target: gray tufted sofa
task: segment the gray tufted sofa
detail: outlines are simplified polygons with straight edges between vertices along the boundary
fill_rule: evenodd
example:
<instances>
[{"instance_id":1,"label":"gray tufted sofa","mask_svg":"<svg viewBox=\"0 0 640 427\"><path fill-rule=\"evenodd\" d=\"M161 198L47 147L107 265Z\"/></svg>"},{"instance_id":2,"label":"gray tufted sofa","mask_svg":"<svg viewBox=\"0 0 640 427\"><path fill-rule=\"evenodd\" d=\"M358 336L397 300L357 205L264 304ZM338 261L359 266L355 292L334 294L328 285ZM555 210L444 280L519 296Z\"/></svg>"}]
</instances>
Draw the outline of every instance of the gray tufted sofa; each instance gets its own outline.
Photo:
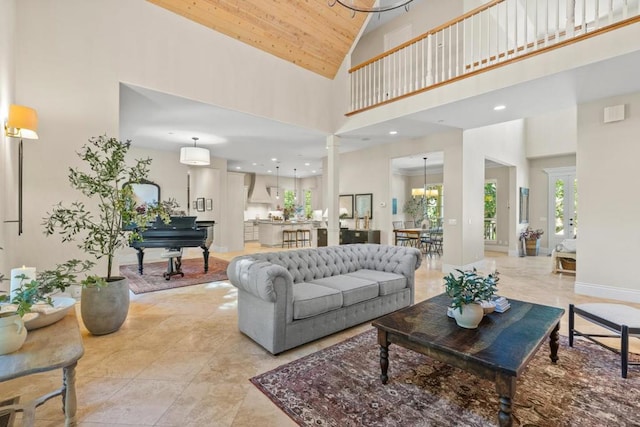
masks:
<instances>
[{"instance_id":1,"label":"gray tufted sofa","mask_svg":"<svg viewBox=\"0 0 640 427\"><path fill-rule=\"evenodd\" d=\"M246 255L234 258L230 263L227 272L230 282L238 288L238 321L240 330L273 354L281 352L413 304L415 271L421 264L421 252L416 248L370 244L355 244Z\"/></svg>"}]
</instances>

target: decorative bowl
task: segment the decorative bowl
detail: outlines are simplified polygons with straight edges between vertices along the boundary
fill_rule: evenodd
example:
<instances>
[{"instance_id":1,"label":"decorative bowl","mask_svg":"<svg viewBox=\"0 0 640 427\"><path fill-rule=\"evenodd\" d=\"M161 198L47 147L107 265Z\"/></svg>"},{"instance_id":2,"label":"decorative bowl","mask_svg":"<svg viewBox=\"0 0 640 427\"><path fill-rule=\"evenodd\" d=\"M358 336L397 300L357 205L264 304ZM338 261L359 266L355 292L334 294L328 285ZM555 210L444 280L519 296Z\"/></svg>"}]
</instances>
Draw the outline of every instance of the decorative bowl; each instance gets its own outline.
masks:
<instances>
[{"instance_id":1,"label":"decorative bowl","mask_svg":"<svg viewBox=\"0 0 640 427\"><path fill-rule=\"evenodd\" d=\"M52 297L53 307L47 304L36 304L32 306L31 313L26 313L24 317L25 326L27 330L34 330L54 323L60 320L74 307L76 300L72 298L56 296ZM30 315L36 314L36 316L28 317Z\"/></svg>"}]
</instances>

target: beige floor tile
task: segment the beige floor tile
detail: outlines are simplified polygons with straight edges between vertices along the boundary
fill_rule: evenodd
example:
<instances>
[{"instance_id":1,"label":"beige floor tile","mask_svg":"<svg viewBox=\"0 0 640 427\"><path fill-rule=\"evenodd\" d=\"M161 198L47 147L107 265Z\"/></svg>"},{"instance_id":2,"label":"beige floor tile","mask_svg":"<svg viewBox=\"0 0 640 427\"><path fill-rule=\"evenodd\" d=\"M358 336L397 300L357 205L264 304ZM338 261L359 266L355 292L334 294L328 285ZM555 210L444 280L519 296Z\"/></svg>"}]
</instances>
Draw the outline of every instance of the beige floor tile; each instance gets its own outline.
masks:
<instances>
[{"instance_id":1,"label":"beige floor tile","mask_svg":"<svg viewBox=\"0 0 640 427\"><path fill-rule=\"evenodd\" d=\"M138 425L154 425L184 390L189 383L185 382L134 379L109 398L109 400L95 406L92 411L88 411L80 418L84 422L93 422Z\"/></svg>"}]
</instances>

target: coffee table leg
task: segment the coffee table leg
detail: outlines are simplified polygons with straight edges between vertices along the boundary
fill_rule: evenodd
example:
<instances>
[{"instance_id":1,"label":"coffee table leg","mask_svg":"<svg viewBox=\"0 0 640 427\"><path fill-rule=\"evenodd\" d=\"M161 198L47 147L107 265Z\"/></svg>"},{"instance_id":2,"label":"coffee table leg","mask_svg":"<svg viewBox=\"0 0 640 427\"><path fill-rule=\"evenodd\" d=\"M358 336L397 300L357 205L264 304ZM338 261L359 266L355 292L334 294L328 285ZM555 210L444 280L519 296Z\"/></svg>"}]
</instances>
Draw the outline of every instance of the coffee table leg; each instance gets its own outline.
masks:
<instances>
[{"instance_id":1,"label":"coffee table leg","mask_svg":"<svg viewBox=\"0 0 640 427\"><path fill-rule=\"evenodd\" d=\"M549 338L550 352L550 358L553 363L556 363L559 358L558 356L559 342L559 329L560 323L558 322L551 333Z\"/></svg>"},{"instance_id":2,"label":"coffee table leg","mask_svg":"<svg viewBox=\"0 0 640 427\"><path fill-rule=\"evenodd\" d=\"M380 378L383 384L386 384L388 380L388 376L387 375L389 363L388 356L388 348L389 344L387 340L387 336L386 331L378 330L378 342L380 346L380 361L381 373Z\"/></svg>"},{"instance_id":3,"label":"coffee table leg","mask_svg":"<svg viewBox=\"0 0 640 427\"><path fill-rule=\"evenodd\" d=\"M512 400L515 395L516 385L516 377L498 375L496 379L496 387L499 397L499 404L498 421L500 427L511 427L513 422L512 411Z\"/></svg>"}]
</instances>

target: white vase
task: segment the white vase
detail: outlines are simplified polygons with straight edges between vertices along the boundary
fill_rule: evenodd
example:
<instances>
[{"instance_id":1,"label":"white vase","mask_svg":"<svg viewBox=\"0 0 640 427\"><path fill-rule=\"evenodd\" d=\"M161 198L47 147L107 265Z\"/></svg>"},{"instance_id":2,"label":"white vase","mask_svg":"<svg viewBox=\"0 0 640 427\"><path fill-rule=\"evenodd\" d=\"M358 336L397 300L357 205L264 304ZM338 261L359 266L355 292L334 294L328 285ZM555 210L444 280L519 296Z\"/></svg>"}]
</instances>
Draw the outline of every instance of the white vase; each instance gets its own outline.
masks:
<instances>
[{"instance_id":1,"label":"white vase","mask_svg":"<svg viewBox=\"0 0 640 427\"><path fill-rule=\"evenodd\" d=\"M484 315L484 311L481 305L477 303L471 303L463 306L462 313L459 308L454 308L453 313L454 317L458 326L469 329L473 329L477 328L482 319Z\"/></svg>"},{"instance_id":2,"label":"white vase","mask_svg":"<svg viewBox=\"0 0 640 427\"><path fill-rule=\"evenodd\" d=\"M11 353L21 348L25 341L27 336L27 331L24 325L22 317L14 312L5 312L0 314L0 355Z\"/></svg>"}]
</instances>

